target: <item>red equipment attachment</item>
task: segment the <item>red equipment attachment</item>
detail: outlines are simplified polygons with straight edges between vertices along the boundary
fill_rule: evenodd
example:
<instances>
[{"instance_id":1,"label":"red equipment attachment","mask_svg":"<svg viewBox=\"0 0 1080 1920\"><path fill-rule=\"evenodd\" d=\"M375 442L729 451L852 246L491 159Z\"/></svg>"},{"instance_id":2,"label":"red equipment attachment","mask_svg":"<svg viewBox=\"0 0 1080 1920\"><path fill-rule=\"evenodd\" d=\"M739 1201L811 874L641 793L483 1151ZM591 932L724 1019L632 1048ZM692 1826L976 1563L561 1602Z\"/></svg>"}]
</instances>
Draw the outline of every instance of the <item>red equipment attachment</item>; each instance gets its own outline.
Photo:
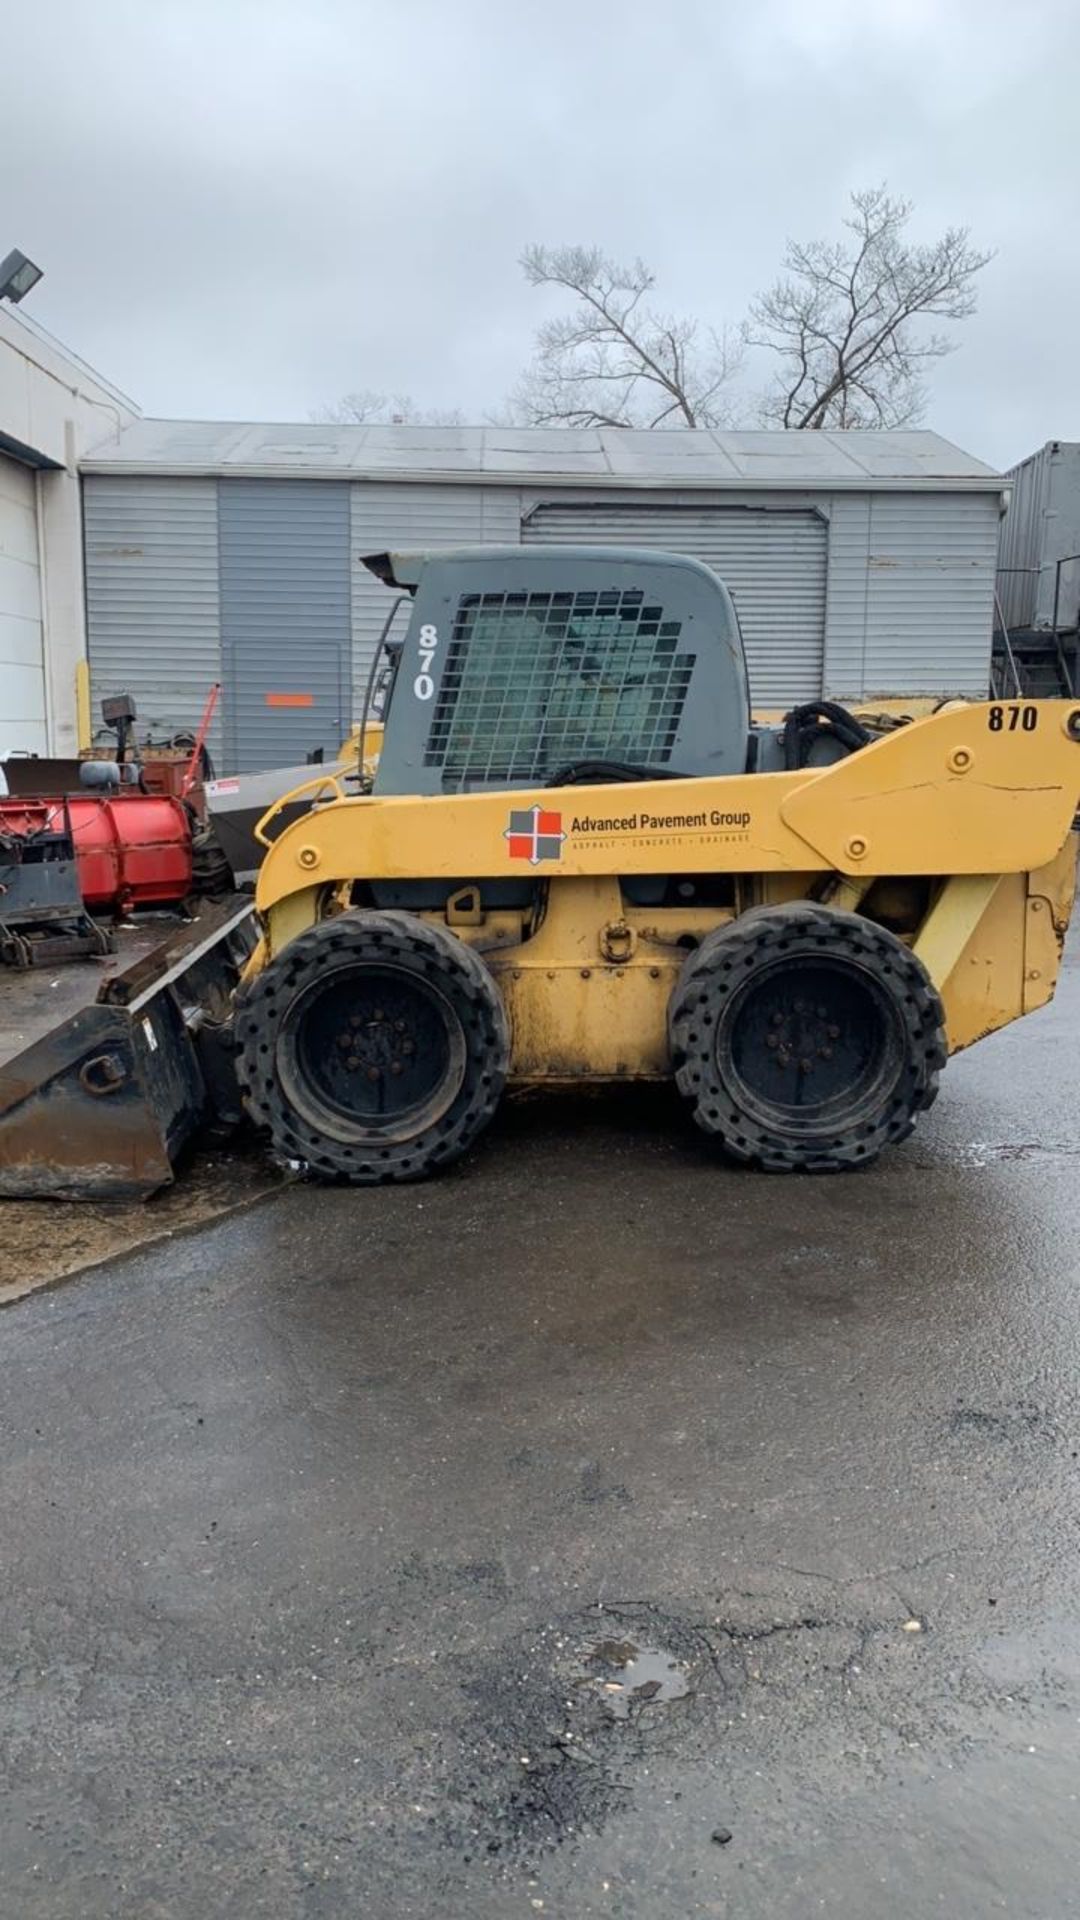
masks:
<instances>
[{"instance_id":1,"label":"red equipment attachment","mask_svg":"<svg viewBox=\"0 0 1080 1920\"><path fill-rule=\"evenodd\" d=\"M106 794L73 794L67 797L75 849L80 890L86 906L93 911L129 912L133 907L174 905L192 892L192 835L187 811L176 797L122 791ZM47 827L63 803L53 798L0 798L0 832L28 838Z\"/></svg>"}]
</instances>

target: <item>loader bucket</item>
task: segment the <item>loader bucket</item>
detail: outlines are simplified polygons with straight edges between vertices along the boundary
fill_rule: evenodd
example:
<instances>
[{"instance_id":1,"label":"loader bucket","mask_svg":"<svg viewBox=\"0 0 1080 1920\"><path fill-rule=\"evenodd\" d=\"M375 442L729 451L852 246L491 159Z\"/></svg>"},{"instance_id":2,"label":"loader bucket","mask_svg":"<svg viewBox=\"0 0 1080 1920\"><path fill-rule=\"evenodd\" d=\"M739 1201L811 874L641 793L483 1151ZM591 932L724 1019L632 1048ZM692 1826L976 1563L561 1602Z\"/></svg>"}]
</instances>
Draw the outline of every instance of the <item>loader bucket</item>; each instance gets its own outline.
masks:
<instances>
[{"instance_id":1,"label":"loader bucket","mask_svg":"<svg viewBox=\"0 0 1080 1920\"><path fill-rule=\"evenodd\" d=\"M232 989L255 940L254 911L233 897L180 929L138 928L125 935L128 944L105 965L88 961L22 974L0 973L0 1197L105 1199L145 1196L172 1180L175 1160L197 1129L214 1112L224 1119L239 1118L238 1098L222 1033Z\"/></svg>"}]
</instances>

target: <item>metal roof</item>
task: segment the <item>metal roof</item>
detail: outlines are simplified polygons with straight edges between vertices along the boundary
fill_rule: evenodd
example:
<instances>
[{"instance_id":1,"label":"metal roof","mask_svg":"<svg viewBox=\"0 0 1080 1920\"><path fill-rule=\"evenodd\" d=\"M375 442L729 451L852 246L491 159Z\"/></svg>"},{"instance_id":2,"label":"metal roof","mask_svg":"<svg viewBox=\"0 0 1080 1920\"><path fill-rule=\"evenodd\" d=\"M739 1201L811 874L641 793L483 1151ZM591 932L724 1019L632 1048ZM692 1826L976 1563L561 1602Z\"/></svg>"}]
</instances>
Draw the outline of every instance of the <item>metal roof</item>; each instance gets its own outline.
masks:
<instances>
[{"instance_id":1,"label":"metal roof","mask_svg":"<svg viewBox=\"0 0 1080 1920\"><path fill-rule=\"evenodd\" d=\"M913 430L867 432L580 429L235 423L142 419L86 453L80 462L83 473L355 479L592 487L599 485L660 489L956 490L991 491L1002 488L1002 476L931 431Z\"/></svg>"}]
</instances>

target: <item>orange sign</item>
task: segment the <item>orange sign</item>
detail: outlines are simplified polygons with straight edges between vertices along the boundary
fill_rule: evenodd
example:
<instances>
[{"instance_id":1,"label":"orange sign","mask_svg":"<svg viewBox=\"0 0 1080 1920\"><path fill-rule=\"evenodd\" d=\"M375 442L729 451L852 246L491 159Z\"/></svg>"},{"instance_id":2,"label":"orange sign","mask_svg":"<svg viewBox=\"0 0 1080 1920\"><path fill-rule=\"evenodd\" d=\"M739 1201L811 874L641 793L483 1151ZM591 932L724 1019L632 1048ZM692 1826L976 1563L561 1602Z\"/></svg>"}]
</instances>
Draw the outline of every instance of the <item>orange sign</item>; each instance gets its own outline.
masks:
<instances>
[{"instance_id":1,"label":"orange sign","mask_svg":"<svg viewBox=\"0 0 1080 1920\"><path fill-rule=\"evenodd\" d=\"M281 692L268 692L265 696L265 704L272 708L311 708L314 704L314 697L312 693Z\"/></svg>"}]
</instances>

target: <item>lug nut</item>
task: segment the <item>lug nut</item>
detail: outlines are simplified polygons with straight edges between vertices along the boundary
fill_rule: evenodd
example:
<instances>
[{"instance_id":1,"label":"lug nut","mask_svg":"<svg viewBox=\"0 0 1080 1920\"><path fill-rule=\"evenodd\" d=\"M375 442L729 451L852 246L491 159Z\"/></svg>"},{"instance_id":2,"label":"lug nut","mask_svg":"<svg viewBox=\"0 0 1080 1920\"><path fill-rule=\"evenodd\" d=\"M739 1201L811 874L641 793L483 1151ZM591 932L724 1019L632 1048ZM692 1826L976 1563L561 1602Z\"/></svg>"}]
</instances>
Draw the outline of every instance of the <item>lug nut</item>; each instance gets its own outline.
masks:
<instances>
[{"instance_id":1,"label":"lug nut","mask_svg":"<svg viewBox=\"0 0 1080 1920\"><path fill-rule=\"evenodd\" d=\"M372 1065L367 1070L367 1077L370 1082L377 1082L381 1076L379 1067Z\"/></svg>"},{"instance_id":2,"label":"lug nut","mask_svg":"<svg viewBox=\"0 0 1080 1920\"><path fill-rule=\"evenodd\" d=\"M826 1029L830 1040L837 1040L840 1036L840 1030L837 1025L833 1024Z\"/></svg>"},{"instance_id":3,"label":"lug nut","mask_svg":"<svg viewBox=\"0 0 1080 1920\"><path fill-rule=\"evenodd\" d=\"M833 1056L833 1050L831 1046L822 1046L818 1051L818 1057L823 1060L830 1060Z\"/></svg>"}]
</instances>

